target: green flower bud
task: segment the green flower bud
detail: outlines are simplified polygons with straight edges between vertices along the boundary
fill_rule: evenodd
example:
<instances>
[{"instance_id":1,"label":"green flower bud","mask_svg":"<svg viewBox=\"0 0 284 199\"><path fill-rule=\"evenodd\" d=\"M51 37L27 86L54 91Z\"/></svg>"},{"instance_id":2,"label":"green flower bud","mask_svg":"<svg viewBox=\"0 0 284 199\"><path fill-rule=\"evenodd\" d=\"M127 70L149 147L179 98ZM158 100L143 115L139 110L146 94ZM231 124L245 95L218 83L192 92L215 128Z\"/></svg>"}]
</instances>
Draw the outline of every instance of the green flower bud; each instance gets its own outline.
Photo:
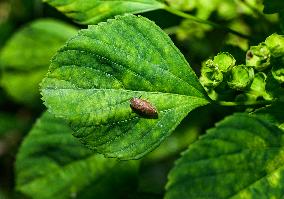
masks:
<instances>
[{"instance_id":1,"label":"green flower bud","mask_svg":"<svg viewBox=\"0 0 284 199\"><path fill-rule=\"evenodd\" d=\"M271 100L271 96L266 92L266 81L267 77L265 73L261 72L259 72L255 74L252 84L251 83L249 94L254 96L256 100L258 97L262 97L266 100Z\"/></svg>"},{"instance_id":2,"label":"green flower bud","mask_svg":"<svg viewBox=\"0 0 284 199\"><path fill-rule=\"evenodd\" d=\"M280 83L284 83L284 67L282 64L281 66L277 65L275 66L273 66L272 70L272 74L275 79Z\"/></svg>"},{"instance_id":3,"label":"green flower bud","mask_svg":"<svg viewBox=\"0 0 284 199\"><path fill-rule=\"evenodd\" d=\"M205 62L205 65L202 66L201 71L201 75L200 80L201 84L205 87L212 88L214 88L220 84L223 80L223 76L222 72L221 72L216 64L210 59Z\"/></svg>"},{"instance_id":4,"label":"green flower bud","mask_svg":"<svg viewBox=\"0 0 284 199\"><path fill-rule=\"evenodd\" d=\"M261 43L257 46L252 46L251 45L250 50L247 51L246 58L246 65L249 66L250 66L259 71L261 71L267 69L270 65L270 52L268 48L265 43Z\"/></svg>"},{"instance_id":5,"label":"green flower bud","mask_svg":"<svg viewBox=\"0 0 284 199\"><path fill-rule=\"evenodd\" d=\"M265 40L265 43L269 49L271 53L271 56L275 57L279 57L284 56L284 37L283 35L279 35L275 33L274 33Z\"/></svg>"},{"instance_id":6,"label":"green flower bud","mask_svg":"<svg viewBox=\"0 0 284 199\"><path fill-rule=\"evenodd\" d=\"M215 56L213 61L215 65L217 65L220 71L225 72L227 72L232 69L232 68L235 64L236 61L232 55L226 52L221 52L223 53L220 53L216 56Z\"/></svg>"},{"instance_id":7,"label":"green flower bud","mask_svg":"<svg viewBox=\"0 0 284 199\"><path fill-rule=\"evenodd\" d=\"M253 92L261 93L265 91L266 80L267 78L266 74L262 72L259 72L255 74L253 81L251 85L250 90L255 91Z\"/></svg>"},{"instance_id":8,"label":"green flower bud","mask_svg":"<svg viewBox=\"0 0 284 199\"><path fill-rule=\"evenodd\" d=\"M227 83L229 86L231 88L235 90L244 90L250 86L254 77L254 72L253 68L245 66L246 65L238 65L234 67L233 67L229 74Z\"/></svg>"}]
</instances>

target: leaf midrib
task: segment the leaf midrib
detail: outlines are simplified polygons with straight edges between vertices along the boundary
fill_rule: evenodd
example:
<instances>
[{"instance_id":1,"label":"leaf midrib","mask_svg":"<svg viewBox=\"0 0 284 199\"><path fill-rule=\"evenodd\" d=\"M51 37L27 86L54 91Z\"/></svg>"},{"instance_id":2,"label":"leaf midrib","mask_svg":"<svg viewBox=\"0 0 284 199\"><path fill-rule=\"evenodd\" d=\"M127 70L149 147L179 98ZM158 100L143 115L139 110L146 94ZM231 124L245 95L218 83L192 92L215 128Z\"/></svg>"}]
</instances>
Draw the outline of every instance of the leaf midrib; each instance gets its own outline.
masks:
<instances>
[{"instance_id":1,"label":"leaf midrib","mask_svg":"<svg viewBox=\"0 0 284 199\"><path fill-rule=\"evenodd\" d=\"M95 148L97 148L107 144L110 143L110 142L115 140L124 135L124 133L121 133L121 134L117 136L113 139L109 139L109 140L104 142L100 144L95 146ZM109 123L97 125L100 126L109 126L113 125L117 123L119 123L122 121L116 121L116 122L109 124ZM167 109L162 112L167 112L174 109L183 107L186 108L187 106L188 105L184 105L174 108ZM125 150L123 149L127 149L131 147L129 146L130 147L126 147L118 151L112 152L109 153L113 153L117 152L116 153ZM132 120L136 118L140 118L136 116L135 117L127 119L126 120ZM145 130L149 132L145 134L144 135L142 138L145 136L146 136L152 131L150 130L151 131ZM152 129L157 126L157 124L162 120L158 120L160 121L153 127L148 128L151 129ZM88 126L84 125L84 127L91 127L96 125L90 125ZM125 120L121 120L124 121L125 121ZM106 151L105 149L104 151ZM112 157L111 155L110 157Z\"/></svg>"},{"instance_id":2,"label":"leaf midrib","mask_svg":"<svg viewBox=\"0 0 284 199\"><path fill-rule=\"evenodd\" d=\"M56 88L48 89L46 88L42 90L57 90L55 91L63 90L100 90L119 90L132 92L132 91L120 89L78 89L66 88L58 89L60 88ZM191 106L190 102L189 104L184 102L183 104L180 104L177 106L172 107L167 109L161 110L158 111L160 112L164 112L181 107L182 106L189 107ZM97 125L93 124L89 125L84 125L84 127L97 126L103 126L116 124L118 122L120 122L121 121L116 121L116 122L103 124ZM89 111L91 112L87 112L72 114L72 116L78 116L85 115L90 113L94 113L94 111ZM126 102L130 100L128 98L127 100L123 100L119 103L117 103L113 105L111 105L111 107L114 107L118 105ZM192 96L188 96L182 95L187 98L191 98L202 99L202 102L204 102L206 101L202 98L200 98ZM68 118L68 115L70 114L59 114L64 118ZM177 95L179 94L174 94L166 93L169 95ZM110 106L108 106L104 108L109 108ZM158 92L152 92L155 93L160 93ZM205 105L205 103L200 103L203 104ZM99 109L102 110L104 109ZM163 94L165 94L164 92ZM83 98L82 100L84 100ZM190 101L189 99L188 101Z\"/></svg>"},{"instance_id":3,"label":"leaf midrib","mask_svg":"<svg viewBox=\"0 0 284 199\"><path fill-rule=\"evenodd\" d=\"M101 91L106 90L116 92L116 91L131 92L129 93L136 92L138 93L143 92L153 94L170 95L174 95L181 96L187 98L191 98L198 99L202 101L206 101L208 103L210 102L207 99L195 96L189 95L180 94L176 93L171 93L165 92L153 91L135 90L123 89L122 87L121 89L105 88L100 89L98 88L59 88L49 87L47 88L43 88L40 90L94 90ZM60 79L47 77L47 78L54 79L61 81L63 81ZM75 86L75 85L70 82L71 84ZM65 81L69 82L70 81L64 80Z\"/></svg>"}]
</instances>

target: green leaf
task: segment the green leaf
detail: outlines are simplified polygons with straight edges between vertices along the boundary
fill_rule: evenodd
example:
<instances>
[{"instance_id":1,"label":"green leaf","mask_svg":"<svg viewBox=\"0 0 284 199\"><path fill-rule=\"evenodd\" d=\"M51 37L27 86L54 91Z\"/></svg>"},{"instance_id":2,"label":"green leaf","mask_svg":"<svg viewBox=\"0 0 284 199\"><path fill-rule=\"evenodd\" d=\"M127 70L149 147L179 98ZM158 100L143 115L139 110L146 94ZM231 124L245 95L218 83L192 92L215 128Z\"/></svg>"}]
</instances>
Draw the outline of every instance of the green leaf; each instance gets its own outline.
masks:
<instances>
[{"instance_id":1,"label":"green leaf","mask_svg":"<svg viewBox=\"0 0 284 199\"><path fill-rule=\"evenodd\" d=\"M270 198L279 199L283 197L284 183L284 161L283 157L284 153L283 144L284 146L284 135L281 130L259 118L245 114L236 114L227 118L217 124L215 128L209 130L206 135L189 147L189 148L177 162L175 166L170 173L168 179L166 199L187 198L202 199L241 199L265 199Z\"/></svg>"},{"instance_id":2,"label":"green leaf","mask_svg":"<svg viewBox=\"0 0 284 199\"><path fill-rule=\"evenodd\" d=\"M280 128L284 130L284 116L283 112L284 102L280 102L280 101L267 106L256 110L253 114L254 114L266 121L278 126Z\"/></svg>"},{"instance_id":3,"label":"green leaf","mask_svg":"<svg viewBox=\"0 0 284 199\"><path fill-rule=\"evenodd\" d=\"M137 161L120 162L113 159L106 159L101 155L95 154L86 148L72 136L72 130L62 120L56 119L49 113L44 113L42 117L38 120L33 128L23 142L16 159L16 174L17 190L35 199L48 199L52 198L57 199L78 198L82 199L89 198L117 198L121 191L129 191L134 188L137 169ZM131 184L125 185L129 180Z\"/></svg>"},{"instance_id":4,"label":"green leaf","mask_svg":"<svg viewBox=\"0 0 284 199\"><path fill-rule=\"evenodd\" d=\"M38 85L47 71L52 55L62 46L67 39L74 35L77 31L75 28L62 22L50 19L40 19L25 26L12 36L3 49L0 55L0 62L1 66L4 70L1 79L1 84L6 91L15 101L31 105L33 105L35 101L39 99Z\"/></svg>"},{"instance_id":5,"label":"green leaf","mask_svg":"<svg viewBox=\"0 0 284 199\"><path fill-rule=\"evenodd\" d=\"M137 17L133 15L126 15L95 26L91 26L87 29L81 31L66 44L55 56L50 67L50 71L42 83L42 93L45 104L53 114L70 122L71 126L76 132L74 136L78 138L87 146L109 157L117 157L123 159L137 159L156 148L175 128L186 115L193 109L208 103L206 95L195 74L190 67L183 56L174 45L168 36L158 27L154 23L143 17ZM147 118L135 113L130 107L130 99L140 96L154 106L158 112L158 119Z\"/></svg>"},{"instance_id":6,"label":"green leaf","mask_svg":"<svg viewBox=\"0 0 284 199\"><path fill-rule=\"evenodd\" d=\"M155 0L43 0L48 3L79 23L84 24L96 24L107 19L112 18L117 15L128 13L136 14L159 9L163 8L165 5L160 2L161 1Z\"/></svg>"},{"instance_id":7,"label":"green leaf","mask_svg":"<svg viewBox=\"0 0 284 199\"><path fill-rule=\"evenodd\" d=\"M24 72L19 70L14 72L15 71L10 71L8 70L4 72L3 73L0 81L1 85L9 95L9 96L13 98L14 101L25 104L31 106L38 105L40 97L39 92L39 84L42 79L43 79L44 75L47 71L48 65L43 69L37 69L33 70L32 68L30 72Z\"/></svg>"},{"instance_id":8,"label":"green leaf","mask_svg":"<svg viewBox=\"0 0 284 199\"><path fill-rule=\"evenodd\" d=\"M280 0L265 0L263 1L264 7L263 13L264 12L266 14L270 14L280 12L278 13L283 12L284 12L284 1Z\"/></svg>"}]
</instances>

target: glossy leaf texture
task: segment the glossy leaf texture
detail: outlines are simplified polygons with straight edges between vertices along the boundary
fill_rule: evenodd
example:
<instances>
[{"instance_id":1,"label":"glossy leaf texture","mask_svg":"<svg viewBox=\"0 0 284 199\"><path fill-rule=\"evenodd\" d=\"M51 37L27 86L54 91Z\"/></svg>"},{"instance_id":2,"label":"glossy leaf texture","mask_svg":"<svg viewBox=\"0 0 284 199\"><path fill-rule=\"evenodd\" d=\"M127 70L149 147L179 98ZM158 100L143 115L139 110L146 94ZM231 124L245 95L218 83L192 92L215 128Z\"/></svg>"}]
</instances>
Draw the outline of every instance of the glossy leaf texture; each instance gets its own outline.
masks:
<instances>
[{"instance_id":1,"label":"glossy leaf texture","mask_svg":"<svg viewBox=\"0 0 284 199\"><path fill-rule=\"evenodd\" d=\"M279 199L283 197L284 183L284 148L284 136L283 131L267 122L257 117L244 114L236 114L226 118L211 129L199 140L190 146L188 150L184 152L181 158L177 161L175 166L169 174L165 199L185 198L205 199L249 199L262 199L270 198Z\"/></svg>"},{"instance_id":2,"label":"glossy leaf texture","mask_svg":"<svg viewBox=\"0 0 284 199\"><path fill-rule=\"evenodd\" d=\"M39 101L39 84L47 70L50 63L50 60L55 52L67 41L67 39L76 34L77 29L65 23L51 19L40 19L23 27L11 37L2 50L0 56L0 67L3 68L3 72L1 76L1 85L5 90L15 101L29 105L34 105L35 101Z\"/></svg>"},{"instance_id":3,"label":"glossy leaf texture","mask_svg":"<svg viewBox=\"0 0 284 199\"><path fill-rule=\"evenodd\" d=\"M68 121L76 132L74 136L78 138L88 147L101 153L108 157L117 157L123 159L137 159L156 148L175 128L186 115L193 109L208 103L206 95L195 74L188 64L183 56L174 45L168 36L158 27L154 23L143 17L137 17L133 15L125 15L79 32L79 34L72 38L54 57L48 74L42 83L42 92L44 103L53 114ZM139 97L147 101L158 110L158 118L149 118L135 113L130 106L130 100L134 97Z\"/></svg>"},{"instance_id":4,"label":"glossy leaf texture","mask_svg":"<svg viewBox=\"0 0 284 199\"><path fill-rule=\"evenodd\" d=\"M117 15L129 13L135 14L160 9L164 7L164 4L157 0L43 0L46 2L56 8L63 13L77 22L83 24L96 24L99 22L104 21Z\"/></svg>"},{"instance_id":5,"label":"glossy leaf texture","mask_svg":"<svg viewBox=\"0 0 284 199\"><path fill-rule=\"evenodd\" d=\"M85 147L77 140L72 135L72 131L62 120L56 119L49 113L44 113L40 119L36 123L23 142L17 155L16 164L16 177L17 189L31 198L40 199L48 199L52 198L57 199L78 198L82 199L91 198L119 198L120 194L124 194L135 188L135 182L138 169L138 161L119 162L113 159L106 159L101 155L95 154Z\"/></svg>"}]
</instances>

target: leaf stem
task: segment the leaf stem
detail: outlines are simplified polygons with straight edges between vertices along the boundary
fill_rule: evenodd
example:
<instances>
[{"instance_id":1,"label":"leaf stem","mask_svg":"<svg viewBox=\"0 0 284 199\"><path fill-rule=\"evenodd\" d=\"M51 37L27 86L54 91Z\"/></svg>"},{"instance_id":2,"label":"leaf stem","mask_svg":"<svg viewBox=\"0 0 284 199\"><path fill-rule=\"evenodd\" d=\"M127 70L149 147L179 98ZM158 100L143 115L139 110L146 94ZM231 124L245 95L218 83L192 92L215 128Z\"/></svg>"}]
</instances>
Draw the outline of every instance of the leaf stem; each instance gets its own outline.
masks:
<instances>
[{"instance_id":1,"label":"leaf stem","mask_svg":"<svg viewBox=\"0 0 284 199\"><path fill-rule=\"evenodd\" d=\"M162 30L165 32L169 35L171 35L177 32L178 28L178 26L171 26L173 27L169 27Z\"/></svg>"},{"instance_id":2,"label":"leaf stem","mask_svg":"<svg viewBox=\"0 0 284 199\"><path fill-rule=\"evenodd\" d=\"M216 23L212 22L208 20L201 19L199 18L184 12L175 9L168 6L165 6L164 9L169 12L176 15L199 23L211 25L213 27L224 30L228 32L239 36L244 38L248 39L251 38L247 35L234 30Z\"/></svg>"},{"instance_id":3,"label":"leaf stem","mask_svg":"<svg viewBox=\"0 0 284 199\"><path fill-rule=\"evenodd\" d=\"M263 101L247 102L238 102L222 101L214 101L218 104L222 106L244 106L259 105L267 105L272 103L274 101Z\"/></svg>"}]
</instances>

